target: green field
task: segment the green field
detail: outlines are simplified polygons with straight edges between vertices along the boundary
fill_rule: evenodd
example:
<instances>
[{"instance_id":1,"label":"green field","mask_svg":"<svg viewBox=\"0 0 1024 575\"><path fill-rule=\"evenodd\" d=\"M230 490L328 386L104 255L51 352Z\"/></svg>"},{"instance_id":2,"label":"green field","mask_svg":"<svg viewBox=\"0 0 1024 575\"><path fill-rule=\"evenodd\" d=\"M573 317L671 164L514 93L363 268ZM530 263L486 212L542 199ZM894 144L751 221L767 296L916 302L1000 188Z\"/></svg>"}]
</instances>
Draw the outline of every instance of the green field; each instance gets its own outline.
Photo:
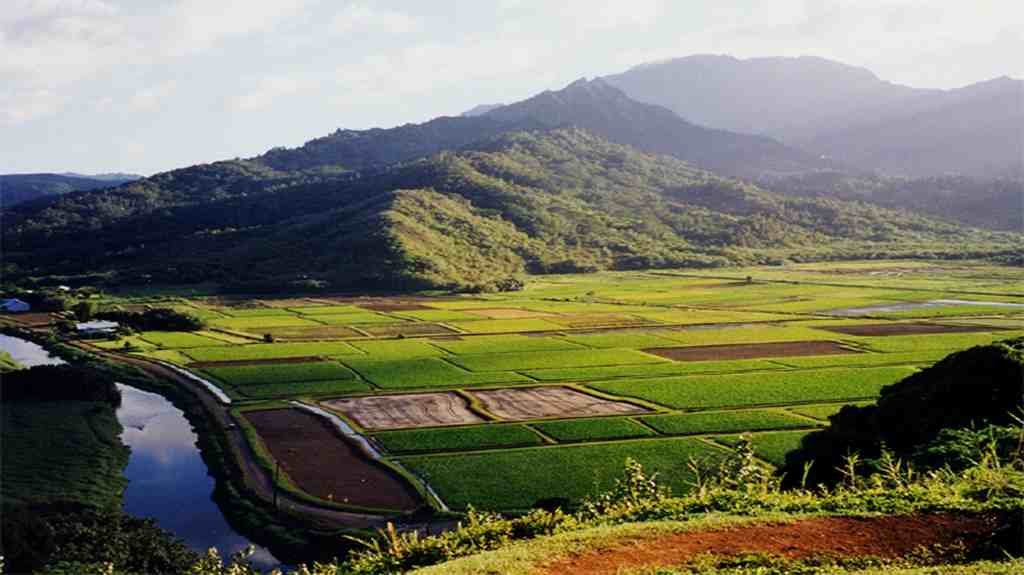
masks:
<instances>
[{"instance_id":1,"label":"green field","mask_svg":"<svg viewBox=\"0 0 1024 575\"><path fill-rule=\"evenodd\" d=\"M204 368L203 371L215 378L233 386L260 385L279 383L331 380L347 380L356 378L356 374L342 365L332 362L310 362L305 363L267 364L213 367Z\"/></svg>"},{"instance_id":2,"label":"green field","mask_svg":"<svg viewBox=\"0 0 1024 575\"><path fill-rule=\"evenodd\" d=\"M601 419L584 419L541 422L532 425L535 429L559 442L578 442L647 437L656 435L653 431L628 418L603 418Z\"/></svg>"},{"instance_id":3,"label":"green field","mask_svg":"<svg viewBox=\"0 0 1024 575\"><path fill-rule=\"evenodd\" d=\"M388 452L405 454L421 452L475 450L538 445L543 443L542 438L525 426L517 424L500 424L498 425L481 425L469 427L423 429L419 430L401 430L378 433L373 436Z\"/></svg>"},{"instance_id":4,"label":"green field","mask_svg":"<svg viewBox=\"0 0 1024 575\"><path fill-rule=\"evenodd\" d=\"M804 418L791 415L779 410L747 410L743 411L729 411L690 413L642 417L640 421L666 435L682 435L724 433L732 432L815 427L815 423Z\"/></svg>"},{"instance_id":5,"label":"green field","mask_svg":"<svg viewBox=\"0 0 1024 575\"><path fill-rule=\"evenodd\" d=\"M292 399L326 400L348 396L410 395L400 409L415 413L421 404L480 407L479 388L562 386L647 406L651 413L598 415L585 403L553 399L548 413L527 409L523 421L498 421L442 427L431 417L372 435L393 457L430 483L454 508L525 509L542 499L565 498L573 502L611 484L629 455L642 461L678 490L686 489L686 462L691 455L720 455L744 432L750 432L762 459L778 464L807 431L819 427L844 404L870 402L882 388L958 350L1024 333L1021 310L988 306L935 308L893 313L891 317L942 317L941 322L1009 328L1003 331L857 337L824 329L841 325L907 323L903 320L843 316L843 309L952 298L1024 303L1024 269L961 260L953 266L930 261L871 261L712 269L693 269L531 276L522 291L466 295L399 297L389 306L387 296L350 300L360 305L305 299L308 293L271 300L252 298L180 299L178 306L206 319L212 331L187 333L152 332L95 345L119 352L126 340L136 346L133 354L182 364L310 357L298 364L193 365L221 383L238 405L248 410ZM730 360L729 351L710 347L701 361L673 361L642 350L656 348L734 345L827 340L863 353ZM299 341L257 342L267 335ZM511 393L502 402L520 401ZM446 392L429 397L416 394Z\"/></svg>"},{"instance_id":6,"label":"green field","mask_svg":"<svg viewBox=\"0 0 1024 575\"><path fill-rule=\"evenodd\" d=\"M719 456L723 453L695 439L685 438L624 441L610 443L517 449L480 453L402 457L401 462L426 479L448 505L456 509L465 509L469 504L479 509L515 510L532 508L539 500L564 498L572 502L608 489L621 476L625 459L632 458L642 463L648 471L658 473L662 482L677 491L685 491L692 477L687 466L690 457L705 458Z\"/></svg>"},{"instance_id":7,"label":"green field","mask_svg":"<svg viewBox=\"0 0 1024 575\"><path fill-rule=\"evenodd\" d=\"M916 370L906 367L881 367L877 368L828 369L808 371L777 372L626 381L611 381L592 384L595 389L611 394L638 398L674 408L687 409L773 405L802 402L819 402L876 397L881 388L911 374Z\"/></svg>"},{"instance_id":8,"label":"green field","mask_svg":"<svg viewBox=\"0 0 1024 575\"><path fill-rule=\"evenodd\" d=\"M440 358L419 358L417 359L384 361L359 359L345 359L345 363L356 371L364 378L382 388L420 388L470 386L494 383L513 383L530 382L528 378L512 372L496 372L476 373L467 371Z\"/></svg>"},{"instance_id":9,"label":"green field","mask_svg":"<svg viewBox=\"0 0 1024 575\"><path fill-rule=\"evenodd\" d=\"M542 351L515 353L464 355L451 358L452 362L473 371L505 371L523 369L565 368L659 363L667 361L659 357L628 349L594 350Z\"/></svg>"}]
</instances>

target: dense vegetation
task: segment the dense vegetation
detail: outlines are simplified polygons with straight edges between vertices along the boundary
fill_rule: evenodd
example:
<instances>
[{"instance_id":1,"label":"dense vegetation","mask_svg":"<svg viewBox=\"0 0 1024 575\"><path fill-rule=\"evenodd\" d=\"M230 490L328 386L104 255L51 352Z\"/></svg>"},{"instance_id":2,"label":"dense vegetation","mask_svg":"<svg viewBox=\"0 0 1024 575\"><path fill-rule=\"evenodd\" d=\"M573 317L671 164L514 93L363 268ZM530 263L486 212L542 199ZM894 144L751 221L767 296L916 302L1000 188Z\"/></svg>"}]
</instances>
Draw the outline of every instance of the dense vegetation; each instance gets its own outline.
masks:
<instances>
[{"instance_id":1,"label":"dense vegetation","mask_svg":"<svg viewBox=\"0 0 1024 575\"><path fill-rule=\"evenodd\" d=\"M0 208L5 209L20 203L61 195L76 191L86 191L114 187L140 178L125 174L114 174L109 176L97 177L82 176L69 174L55 174L41 173L39 174L14 174L0 175Z\"/></svg>"},{"instance_id":2,"label":"dense vegetation","mask_svg":"<svg viewBox=\"0 0 1024 575\"><path fill-rule=\"evenodd\" d=\"M104 311L95 315L98 319L114 321L138 331L195 331L204 328L204 322L197 317L168 308L155 308L139 312L116 310Z\"/></svg>"},{"instance_id":3,"label":"dense vegetation","mask_svg":"<svg viewBox=\"0 0 1024 575\"><path fill-rule=\"evenodd\" d=\"M189 168L101 194L70 196L39 212L19 212L5 229L7 271L15 278L38 273L116 271L121 282L168 282L209 281L275 289L312 285L406 289L437 287L463 289L515 289L518 274L780 262L787 258L806 260L890 256L956 257L1014 252L1018 235L976 231L904 212L833 198L791 198L713 175L667 157L647 156L575 128L551 131L507 134L456 153L447 153L359 177L274 172L255 162L234 162Z\"/></svg>"},{"instance_id":4,"label":"dense vegetation","mask_svg":"<svg viewBox=\"0 0 1024 575\"><path fill-rule=\"evenodd\" d=\"M950 430L981 428L987 425L1005 426L1024 415L1024 395L1021 390L1024 379L1024 339L1018 338L954 353L930 367L882 389L877 404L862 406L847 406L831 417L829 427L804 437L801 448L788 455L786 469L792 481L804 477L804 466L812 464L807 479L814 482L834 482L840 479L840 463L847 454L856 453L867 459L878 459L884 446L907 459L919 455L926 459L933 456L935 447L928 447L943 431L948 431L943 441L956 442L957 436L948 434Z\"/></svg>"}]
</instances>

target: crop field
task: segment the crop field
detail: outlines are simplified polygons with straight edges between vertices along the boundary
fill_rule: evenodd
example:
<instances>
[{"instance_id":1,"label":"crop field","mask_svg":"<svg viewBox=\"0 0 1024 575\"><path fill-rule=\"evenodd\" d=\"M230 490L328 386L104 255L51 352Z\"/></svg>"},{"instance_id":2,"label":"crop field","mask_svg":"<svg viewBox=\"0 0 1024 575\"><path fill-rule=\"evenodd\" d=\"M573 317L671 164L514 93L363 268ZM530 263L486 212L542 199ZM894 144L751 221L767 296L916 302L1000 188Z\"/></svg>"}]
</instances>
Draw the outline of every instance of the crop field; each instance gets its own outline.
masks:
<instances>
[{"instance_id":1,"label":"crop field","mask_svg":"<svg viewBox=\"0 0 1024 575\"><path fill-rule=\"evenodd\" d=\"M521 291L470 295L377 297L302 295L265 300L231 297L178 299L173 307L193 311L208 322L206 331L189 333L151 332L93 343L100 348L173 362L221 385L238 406L244 410L278 409L288 398L318 403L382 449L384 457L426 482L453 508L522 510L542 501L571 504L615 481L627 456L641 461L677 490L687 489L687 458L725 455L741 433L750 432L761 459L778 466L805 433L820 427L845 404L870 403L882 389L956 351L1024 334L1024 309L1003 304L1024 304L1024 269L969 262L872 261L725 269L534 276ZM300 464L303 444L283 436L274 440L292 451L277 452L293 466ZM313 467L296 470L296 484L319 486ZM278 413L277 419L304 429L317 420ZM306 430L317 438L309 451L337 440L316 430ZM273 416L255 431L276 429Z\"/></svg>"}]
</instances>

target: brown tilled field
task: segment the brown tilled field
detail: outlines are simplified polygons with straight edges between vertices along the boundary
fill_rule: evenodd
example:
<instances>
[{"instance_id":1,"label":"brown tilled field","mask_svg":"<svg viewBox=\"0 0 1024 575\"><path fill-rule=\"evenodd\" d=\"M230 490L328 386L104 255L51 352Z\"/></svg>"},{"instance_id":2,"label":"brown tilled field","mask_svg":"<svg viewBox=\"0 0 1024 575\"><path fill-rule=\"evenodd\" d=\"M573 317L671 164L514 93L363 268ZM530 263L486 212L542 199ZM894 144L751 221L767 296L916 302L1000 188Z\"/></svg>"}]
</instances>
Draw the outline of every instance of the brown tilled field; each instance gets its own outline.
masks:
<instances>
[{"instance_id":1,"label":"brown tilled field","mask_svg":"<svg viewBox=\"0 0 1024 575\"><path fill-rule=\"evenodd\" d=\"M657 348L643 349L644 352L678 361L726 360L774 357L787 357L859 353L834 342L824 341L808 341L804 342L794 342L716 345L708 346Z\"/></svg>"},{"instance_id":2,"label":"brown tilled field","mask_svg":"<svg viewBox=\"0 0 1024 575\"><path fill-rule=\"evenodd\" d=\"M578 417L642 413L648 410L630 403L604 399L593 396L565 387L536 387L532 388L514 388L474 391L469 392L480 400L486 410L499 418L513 421L552 417Z\"/></svg>"},{"instance_id":3,"label":"brown tilled field","mask_svg":"<svg viewBox=\"0 0 1024 575\"><path fill-rule=\"evenodd\" d=\"M417 491L402 478L383 465L369 459L356 447L343 438L323 418L295 409L274 409L270 410L245 412L244 416L255 428L275 460L279 462L282 470L304 491L321 498L357 506L405 511L413 510L423 503Z\"/></svg>"},{"instance_id":4,"label":"brown tilled field","mask_svg":"<svg viewBox=\"0 0 1024 575\"><path fill-rule=\"evenodd\" d=\"M843 334L859 336L883 336L950 333L966 333L996 331L1001 328L996 327L965 325L947 325L927 323L886 323L884 324L871 324L823 327L821 329Z\"/></svg>"},{"instance_id":5,"label":"brown tilled field","mask_svg":"<svg viewBox=\"0 0 1024 575\"><path fill-rule=\"evenodd\" d=\"M303 341L329 339L349 338L366 337L362 333L346 326L325 325L325 326L293 327L279 327L263 328L258 331L264 333L268 333L278 339L292 341Z\"/></svg>"},{"instance_id":6,"label":"brown tilled field","mask_svg":"<svg viewBox=\"0 0 1024 575\"><path fill-rule=\"evenodd\" d=\"M363 428L371 430L468 424L484 422L483 418L472 412L464 398L453 392L435 392L338 399L324 402L325 405L342 413L353 420Z\"/></svg>"}]
</instances>

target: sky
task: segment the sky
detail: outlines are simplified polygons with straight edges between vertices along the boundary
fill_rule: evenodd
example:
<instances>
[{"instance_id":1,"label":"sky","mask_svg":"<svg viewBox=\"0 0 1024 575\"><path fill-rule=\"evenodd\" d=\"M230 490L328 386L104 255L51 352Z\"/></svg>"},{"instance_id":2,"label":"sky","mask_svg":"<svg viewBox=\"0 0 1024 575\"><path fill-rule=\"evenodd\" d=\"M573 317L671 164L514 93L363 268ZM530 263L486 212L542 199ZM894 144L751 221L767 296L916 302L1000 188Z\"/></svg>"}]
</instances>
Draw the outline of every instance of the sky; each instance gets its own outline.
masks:
<instances>
[{"instance_id":1,"label":"sky","mask_svg":"<svg viewBox=\"0 0 1024 575\"><path fill-rule=\"evenodd\" d=\"M257 155L275 146L294 147L340 128L388 127L463 112L478 104L518 101L546 89L558 89L576 79L616 73L643 62L703 53L748 57L813 55L868 68L884 80L917 87L952 88L1004 75L1024 79L1024 3L1017 0L469 0L176 0L0 0L0 173L49 172L131 172L145 175L209 161Z\"/></svg>"}]
</instances>

